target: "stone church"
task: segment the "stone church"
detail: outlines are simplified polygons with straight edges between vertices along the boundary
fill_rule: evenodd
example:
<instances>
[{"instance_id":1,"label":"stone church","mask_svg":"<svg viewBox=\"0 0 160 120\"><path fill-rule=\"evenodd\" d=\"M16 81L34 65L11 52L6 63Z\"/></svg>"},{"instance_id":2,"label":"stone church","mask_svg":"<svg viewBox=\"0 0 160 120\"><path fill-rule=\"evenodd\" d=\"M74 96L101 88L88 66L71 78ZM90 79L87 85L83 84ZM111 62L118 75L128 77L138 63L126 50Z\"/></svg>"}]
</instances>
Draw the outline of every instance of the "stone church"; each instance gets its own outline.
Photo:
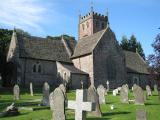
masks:
<instances>
[{"instance_id":1,"label":"stone church","mask_svg":"<svg viewBox=\"0 0 160 120\"><path fill-rule=\"evenodd\" d=\"M23 34L18 32L14 29L7 57L7 61L11 69L7 79L8 79L10 83L14 85L16 83L26 86L31 82L35 85L39 86L43 85L44 82L48 82L51 86L55 87L62 83L66 85L70 89L82 88L82 87L86 88L90 85L95 85L96 87L102 83L105 87L108 80L111 88L115 88L127 83L131 87L135 83L144 86L148 83L148 74L147 66L145 62L138 53L135 53L122 50L117 41L114 33L109 26L108 16L102 15L95 12L92 9L87 15L83 16L79 15L78 39L77 41L73 39L65 39L62 34L62 37L57 39L51 38L42 38Z\"/></svg>"}]
</instances>

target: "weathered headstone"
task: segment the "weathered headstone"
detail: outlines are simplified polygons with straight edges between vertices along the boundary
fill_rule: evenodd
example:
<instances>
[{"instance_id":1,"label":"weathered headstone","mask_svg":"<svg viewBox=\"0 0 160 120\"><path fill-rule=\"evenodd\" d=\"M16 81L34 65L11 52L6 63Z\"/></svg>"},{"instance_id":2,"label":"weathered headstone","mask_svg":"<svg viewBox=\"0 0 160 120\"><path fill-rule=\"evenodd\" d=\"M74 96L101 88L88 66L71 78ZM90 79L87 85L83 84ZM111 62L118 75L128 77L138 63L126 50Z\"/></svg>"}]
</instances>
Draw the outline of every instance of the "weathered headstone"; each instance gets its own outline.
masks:
<instances>
[{"instance_id":1,"label":"weathered headstone","mask_svg":"<svg viewBox=\"0 0 160 120\"><path fill-rule=\"evenodd\" d=\"M65 112L65 97L63 91L59 88L61 87L59 87L55 89L53 93L52 91L52 95L51 93L50 96L52 100L50 102L51 107L50 105L51 109L52 111L53 109L52 120L65 120L66 119Z\"/></svg>"},{"instance_id":2,"label":"weathered headstone","mask_svg":"<svg viewBox=\"0 0 160 120\"><path fill-rule=\"evenodd\" d=\"M65 95L66 93L66 86L65 88L64 84L60 84L59 87L63 92Z\"/></svg>"},{"instance_id":3,"label":"weathered headstone","mask_svg":"<svg viewBox=\"0 0 160 120\"><path fill-rule=\"evenodd\" d=\"M135 104L138 105L144 105L144 92L140 86L136 85L134 85L133 88L133 94L135 98Z\"/></svg>"},{"instance_id":4,"label":"weathered headstone","mask_svg":"<svg viewBox=\"0 0 160 120\"><path fill-rule=\"evenodd\" d=\"M148 84L146 87L147 96L152 96L152 92L150 86Z\"/></svg>"},{"instance_id":5,"label":"weathered headstone","mask_svg":"<svg viewBox=\"0 0 160 120\"><path fill-rule=\"evenodd\" d=\"M19 112L17 106L16 108L13 102L10 106L8 106L4 112L0 113L0 117L4 117L13 116L19 115Z\"/></svg>"},{"instance_id":6,"label":"weathered headstone","mask_svg":"<svg viewBox=\"0 0 160 120\"><path fill-rule=\"evenodd\" d=\"M106 91L103 85L99 85L97 89L97 91L99 98L99 103L101 104L105 104L106 103L105 98L105 93Z\"/></svg>"},{"instance_id":7,"label":"weathered headstone","mask_svg":"<svg viewBox=\"0 0 160 120\"><path fill-rule=\"evenodd\" d=\"M49 96L50 109L53 110L54 103L53 98L53 92L51 92Z\"/></svg>"},{"instance_id":8,"label":"weathered headstone","mask_svg":"<svg viewBox=\"0 0 160 120\"><path fill-rule=\"evenodd\" d=\"M42 105L45 106L49 106L49 92L50 88L47 82L45 82L43 88L43 94Z\"/></svg>"},{"instance_id":9,"label":"weathered headstone","mask_svg":"<svg viewBox=\"0 0 160 120\"><path fill-rule=\"evenodd\" d=\"M140 109L136 111L136 120L147 120L147 114L145 110L141 109Z\"/></svg>"},{"instance_id":10,"label":"weathered headstone","mask_svg":"<svg viewBox=\"0 0 160 120\"><path fill-rule=\"evenodd\" d=\"M123 85L120 92L120 99L122 103L129 103L128 96L129 91L127 85Z\"/></svg>"},{"instance_id":11,"label":"weathered headstone","mask_svg":"<svg viewBox=\"0 0 160 120\"><path fill-rule=\"evenodd\" d=\"M88 112L90 113L90 114L97 117L101 117L102 115L99 102L99 97L95 88L95 87L91 85L88 89L87 101L94 103L95 103L95 111Z\"/></svg>"},{"instance_id":12,"label":"weathered headstone","mask_svg":"<svg viewBox=\"0 0 160 120\"><path fill-rule=\"evenodd\" d=\"M68 101L68 108L71 109L75 109L75 120L86 120L86 111L91 111L95 110L95 104L91 102L87 102L87 90L85 89L82 90L81 88L81 90L77 89L76 92L76 101Z\"/></svg>"},{"instance_id":13,"label":"weathered headstone","mask_svg":"<svg viewBox=\"0 0 160 120\"><path fill-rule=\"evenodd\" d=\"M20 89L18 85L15 85L13 89L14 99L15 100L19 100L20 98Z\"/></svg>"},{"instance_id":14,"label":"weathered headstone","mask_svg":"<svg viewBox=\"0 0 160 120\"><path fill-rule=\"evenodd\" d=\"M30 83L30 93L32 97L33 95L33 85L34 84Z\"/></svg>"},{"instance_id":15,"label":"weathered headstone","mask_svg":"<svg viewBox=\"0 0 160 120\"><path fill-rule=\"evenodd\" d=\"M113 92L113 96L117 96L118 92L118 89L114 89Z\"/></svg>"}]
</instances>

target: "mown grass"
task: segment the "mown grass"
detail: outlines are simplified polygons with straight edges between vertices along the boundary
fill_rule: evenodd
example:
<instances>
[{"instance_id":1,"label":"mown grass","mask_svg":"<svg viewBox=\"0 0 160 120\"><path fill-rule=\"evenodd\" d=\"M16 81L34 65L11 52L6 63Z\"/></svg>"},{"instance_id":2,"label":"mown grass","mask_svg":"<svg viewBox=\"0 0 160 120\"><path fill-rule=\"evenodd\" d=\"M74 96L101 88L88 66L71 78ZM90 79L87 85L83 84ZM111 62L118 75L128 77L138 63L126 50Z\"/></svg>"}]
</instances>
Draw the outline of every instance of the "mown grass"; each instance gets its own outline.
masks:
<instances>
[{"instance_id":1,"label":"mown grass","mask_svg":"<svg viewBox=\"0 0 160 120\"><path fill-rule=\"evenodd\" d=\"M110 91L109 95L106 96L106 104L102 105L101 104L101 108L103 115L104 116L100 118L96 118L91 116L87 116L87 120L135 120L136 118L136 110L139 109L143 108L144 109L147 111L147 118L150 120L160 120L160 114L159 116L160 110L160 100L158 100L158 95L155 93L153 93L153 96L149 97L145 103L145 105L143 106L139 106L132 104L124 104L120 103L120 96L112 96L112 94ZM15 101L13 100L13 96L11 92L0 93L0 111L2 111L9 105L13 102L15 102L16 106L21 106L38 108L39 106L37 105L41 102L38 102L34 101L34 100L43 98L42 97L41 90L36 91L36 93L33 97L29 94L28 90L22 90L21 95L21 99L17 101ZM43 109L42 109L34 111L21 110L20 113L20 115L12 117L8 117L0 118L0 120L51 120L52 116L52 111L49 109L45 109L47 108ZM74 120L74 112L75 111L66 109L66 112L67 120ZM75 91L69 91L67 94L68 99L70 100L74 100L75 98ZM113 110L110 109L111 104L115 106L115 109ZM133 97L132 92L130 92L129 96L132 100Z\"/></svg>"}]
</instances>

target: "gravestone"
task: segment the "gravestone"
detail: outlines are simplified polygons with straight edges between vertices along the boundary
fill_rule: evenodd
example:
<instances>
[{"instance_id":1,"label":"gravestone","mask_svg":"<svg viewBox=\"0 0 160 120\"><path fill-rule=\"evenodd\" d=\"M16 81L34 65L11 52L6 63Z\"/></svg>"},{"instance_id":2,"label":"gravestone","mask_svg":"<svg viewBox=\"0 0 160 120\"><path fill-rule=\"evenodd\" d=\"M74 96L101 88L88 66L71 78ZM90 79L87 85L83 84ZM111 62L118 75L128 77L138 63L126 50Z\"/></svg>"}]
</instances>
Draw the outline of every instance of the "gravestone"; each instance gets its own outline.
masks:
<instances>
[{"instance_id":1,"label":"gravestone","mask_svg":"<svg viewBox=\"0 0 160 120\"><path fill-rule=\"evenodd\" d=\"M136 112L136 120L147 120L147 115L146 111L142 109L138 109Z\"/></svg>"},{"instance_id":2,"label":"gravestone","mask_svg":"<svg viewBox=\"0 0 160 120\"><path fill-rule=\"evenodd\" d=\"M154 90L157 94L158 91L156 83L154 86Z\"/></svg>"},{"instance_id":3,"label":"gravestone","mask_svg":"<svg viewBox=\"0 0 160 120\"><path fill-rule=\"evenodd\" d=\"M50 88L47 82L45 82L43 86L43 94L42 105L45 106L49 106L49 92Z\"/></svg>"},{"instance_id":4,"label":"gravestone","mask_svg":"<svg viewBox=\"0 0 160 120\"><path fill-rule=\"evenodd\" d=\"M51 110L53 110L54 103L53 98L53 92L51 92L49 96L50 109Z\"/></svg>"},{"instance_id":5,"label":"gravestone","mask_svg":"<svg viewBox=\"0 0 160 120\"><path fill-rule=\"evenodd\" d=\"M66 94L66 86L65 88L64 84L60 84L59 87L63 92L65 96Z\"/></svg>"},{"instance_id":6,"label":"gravestone","mask_svg":"<svg viewBox=\"0 0 160 120\"><path fill-rule=\"evenodd\" d=\"M136 85L134 85L133 88L133 94L135 98L135 104L138 105L144 105L144 92L140 86Z\"/></svg>"},{"instance_id":7,"label":"gravestone","mask_svg":"<svg viewBox=\"0 0 160 120\"><path fill-rule=\"evenodd\" d=\"M146 87L147 96L152 96L152 92L150 86L148 84Z\"/></svg>"},{"instance_id":8,"label":"gravestone","mask_svg":"<svg viewBox=\"0 0 160 120\"><path fill-rule=\"evenodd\" d=\"M95 110L95 104L91 102L87 102L87 89L82 89L84 90L77 89L76 92L76 101L68 101L68 108L70 109L74 109L75 111L75 120L86 120L86 111L91 111Z\"/></svg>"},{"instance_id":9,"label":"gravestone","mask_svg":"<svg viewBox=\"0 0 160 120\"><path fill-rule=\"evenodd\" d=\"M66 119L65 112L65 97L63 92L60 87L57 88L53 91L55 92L52 92L51 96L50 96L52 100L50 101L51 109L53 110L52 119L53 120L65 120Z\"/></svg>"},{"instance_id":10,"label":"gravestone","mask_svg":"<svg viewBox=\"0 0 160 120\"><path fill-rule=\"evenodd\" d=\"M110 88L109 87L109 83L108 79L106 83L107 87L107 92L108 92Z\"/></svg>"},{"instance_id":11,"label":"gravestone","mask_svg":"<svg viewBox=\"0 0 160 120\"><path fill-rule=\"evenodd\" d=\"M120 99L122 103L129 103L128 96L129 91L127 85L123 85L120 92Z\"/></svg>"},{"instance_id":12,"label":"gravestone","mask_svg":"<svg viewBox=\"0 0 160 120\"><path fill-rule=\"evenodd\" d=\"M30 83L30 93L32 97L33 95L33 85L34 84Z\"/></svg>"},{"instance_id":13,"label":"gravestone","mask_svg":"<svg viewBox=\"0 0 160 120\"><path fill-rule=\"evenodd\" d=\"M20 89L18 85L15 85L13 89L14 99L15 100L19 100L20 98Z\"/></svg>"},{"instance_id":14,"label":"gravestone","mask_svg":"<svg viewBox=\"0 0 160 120\"><path fill-rule=\"evenodd\" d=\"M6 110L1 113L0 112L0 117L7 117L12 116L16 116L20 114L17 107L13 104L15 103L12 103L11 105L6 108Z\"/></svg>"},{"instance_id":15,"label":"gravestone","mask_svg":"<svg viewBox=\"0 0 160 120\"><path fill-rule=\"evenodd\" d=\"M103 85L99 85L97 89L97 91L99 98L99 103L101 104L105 104L106 103L105 98L105 93L106 91Z\"/></svg>"},{"instance_id":16,"label":"gravestone","mask_svg":"<svg viewBox=\"0 0 160 120\"><path fill-rule=\"evenodd\" d=\"M117 96L118 92L118 89L114 89L113 92L113 96Z\"/></svg>"},{"instance_id":17,"label":"gravestone","mask_svg":"<svg viewBox=\"0 0 160 120\"><path fill-rule=\"evenodd\" d=\"M101 117L102 115L99 102L99 97L95 88L95 87L91 85L88 89L87 101L94 103L95 103L95 111L88 112L90 113L90 114L97 117Z\"/></svg>"}]
</instances>

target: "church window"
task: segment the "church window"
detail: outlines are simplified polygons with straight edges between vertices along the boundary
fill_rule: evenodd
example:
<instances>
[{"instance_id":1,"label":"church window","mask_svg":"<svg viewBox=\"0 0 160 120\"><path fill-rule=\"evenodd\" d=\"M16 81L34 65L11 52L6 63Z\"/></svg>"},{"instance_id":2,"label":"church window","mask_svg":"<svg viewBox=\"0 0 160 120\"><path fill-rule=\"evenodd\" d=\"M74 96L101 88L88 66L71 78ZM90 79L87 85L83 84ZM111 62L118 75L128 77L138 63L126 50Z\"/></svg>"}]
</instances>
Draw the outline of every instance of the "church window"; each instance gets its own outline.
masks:
<instances>
[{"instance_id":1,"label":"church window","mask_svg":"<svg viewBox=\"0 0 160 120\"><path fill-rule=\"evenodd\" d=\"M83 23L82 25L82 29L84 30L85 29L85 25Z\"/></svg>"},{"instance_id":2,"label":"church window","mask_svg":"<svg viewBox=\"0 0 160 120\"><path fill-rule=\"evenodd\" d=\"M33 71L35 74L36 70L36 65L33 65Z\"/></svg>"},{"instance_id":3,"label":"church window","mask_svg":"<svg viewBox=\"0 0 160 120\"><path fill-rule=\"evenodd\" d=\"M88 29L89 27L89 22L86 23L87 27Z\"/></svg>"},{"instance_id":4,"label":"church window","mask_svg":"<svg viewBox=\"0 0 160 120\"><path fill-rule=\"evenodd\" d=\"M103 26L101 26L103 30L104 28L104 23L100 24Z\"/></svg>"},{"instance_id":5,"label":"church window","mask_svg":"<svg viewBox=\"0 0 160 120\"><path fill-rule=\"evenodd\" d=\"M96 21L96 27L99 27L99 21Z\"/></svg>"},{"instance_id":6,"label":"church window","mask_svg":"<svg viewBox=\"0 0 160 120\"><path fill-rule=\"evenodd\" d=\"M41 65L38 65L38 73L41 73Z\"/></svg>"}]
</instances>

